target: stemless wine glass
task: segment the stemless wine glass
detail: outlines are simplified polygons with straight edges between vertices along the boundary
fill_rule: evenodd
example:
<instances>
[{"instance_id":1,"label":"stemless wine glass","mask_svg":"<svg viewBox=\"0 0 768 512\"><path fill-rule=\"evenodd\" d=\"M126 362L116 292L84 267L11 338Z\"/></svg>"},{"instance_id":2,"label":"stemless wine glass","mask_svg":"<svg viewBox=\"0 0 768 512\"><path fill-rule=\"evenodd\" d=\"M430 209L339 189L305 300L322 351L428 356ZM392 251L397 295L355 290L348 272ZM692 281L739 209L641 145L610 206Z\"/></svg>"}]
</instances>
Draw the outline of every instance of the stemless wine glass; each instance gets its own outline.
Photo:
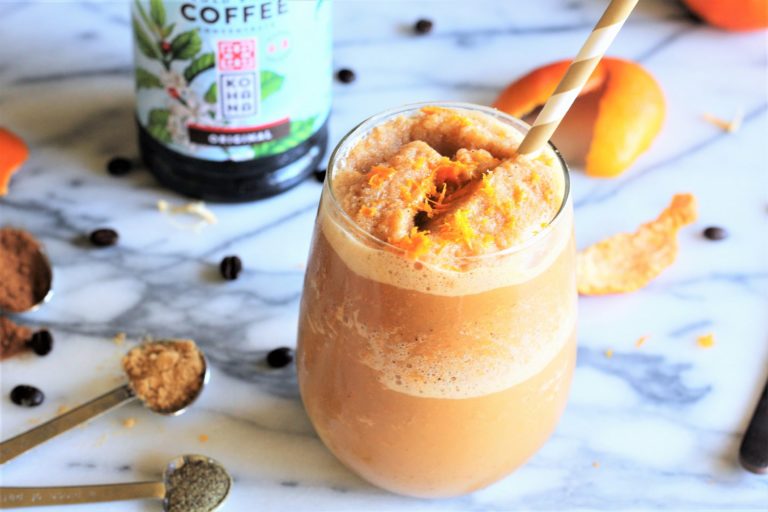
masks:
<instances>
[{"instance_id":1,"label":"stemless wine glass","mask_svg":"<svg viewBox=\"0 0 768 512\"><path fill-rule=\"evenodd\" d=\"M552 433L566 404L576 354L576 296L573 218L567 167L553 147L548 147L554 166L563 172L564 194L559 212L540 233L521 244L499 252L463 259L462 270L448 270L406 258L400 249L365 232L343 211L334 192L335 171L353 146L378 126L396 117L414 115L423 105L401 107L372 117L351 131L337 146L331 158L319 208L305 282L300 315L297 364L301 396L311 420L324 444L346 465L371 483L396 493L422 497L446 497L472 492L508 475L537 451ZM482 113L525 133L529 125L496 110L471 104L445 103L436 105Z\"/></svg>"}]
</instances>

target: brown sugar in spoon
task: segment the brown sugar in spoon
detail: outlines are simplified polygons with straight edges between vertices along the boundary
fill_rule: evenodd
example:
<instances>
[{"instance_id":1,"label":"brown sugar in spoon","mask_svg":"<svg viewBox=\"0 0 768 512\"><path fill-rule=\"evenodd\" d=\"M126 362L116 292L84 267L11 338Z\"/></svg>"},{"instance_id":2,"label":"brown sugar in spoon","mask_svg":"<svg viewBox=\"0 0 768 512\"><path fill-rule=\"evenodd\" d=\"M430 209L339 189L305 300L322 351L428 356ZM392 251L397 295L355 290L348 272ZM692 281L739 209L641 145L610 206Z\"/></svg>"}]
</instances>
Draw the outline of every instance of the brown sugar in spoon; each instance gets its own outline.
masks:
<instances>
[{"instance_id":1,"label":"brown sugar in spoon","mask_svg":"<svg viewBox=\"0 0 768 512\"><path fill-rule=\"evenodd\" d=\"M209 366L202 351L191 340L166 340L145 343L130 350L124 358L124 367L130 381L78 407L32 429L0 443L0 465L50 439L117 407L137 399L141 400L148 409L160 414L174 416L182 414L199 397L210 378ZM187 383L183 390L183 394L178 394L175 400L168 402L167 393L163 393L164 399L158 400L157 389L152 388L154 383L150 361L165 365L170 364L178 357L168 354L171 349L179 349L179 345L187 354L192 349L199 357L194 383ZM153 356L141 358L142 354ZM146 352L147 354L137 353L136 351Z\"/></svg>"}]
</instances>

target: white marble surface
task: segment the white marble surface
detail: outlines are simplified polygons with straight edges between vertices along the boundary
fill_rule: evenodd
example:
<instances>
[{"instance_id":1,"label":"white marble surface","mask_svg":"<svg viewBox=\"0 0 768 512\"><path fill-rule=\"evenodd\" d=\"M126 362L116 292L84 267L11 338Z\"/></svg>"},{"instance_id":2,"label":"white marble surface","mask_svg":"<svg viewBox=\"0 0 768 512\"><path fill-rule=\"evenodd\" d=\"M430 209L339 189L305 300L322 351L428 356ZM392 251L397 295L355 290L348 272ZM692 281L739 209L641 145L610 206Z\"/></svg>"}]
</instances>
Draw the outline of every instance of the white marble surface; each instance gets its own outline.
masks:
<instances>
[{"instance_id":1,"label":"white marble surface","mask_svg":"<svg viewBox=\"0 0 768 512\"><path fill-rule=\"evenodd\" d=\"M262 361L266 349L293 344L302 273L320 187L314 180L274 199L246 205L212 207L222 222L197 234L173 228L153 207L158 199L181 200L157 187L144 171L117 179L104 173L104 162L114 154L135 155L128 6L123 2L0 2L0 6L0 124L14 128L30 143L33 155L0 203L0 223L23 226L45 241L56 266L56 295L49 305L22 320L51 328L57 343L47 358L28 357L2 362L1 438L14 435L54 415L61 405L71 406L108 390L119 378L118 359L123 349L110 340L120 330L135 341L142 336L192 336L206 348L214 365L212 383L197 407L181 418L156 417L137 406L128 406L18 458L0 468L2 485L58 485L142 480L158 477L165 461L178 454L197 451L220 459L237 480L227 510L331 510L698 509L761 509L768 503L768 480L739 470L735 452L768 369L768 114L766 33L735 35L715 31L692 20L675 1L644 0L613 46L611 54L641 61L662 83L668 102L668 120L653 147L622 178L606 181L588 179L576 168L573 174L578 239L581 246L654 217L676 191L692 191L700 200L700 221L682 232L678 263L646 289L627 296L580 299L580 357L569 406L554 437L522 470L488 489L455 500L425 501L398 497L373 488L342 467L318 441L298 400L293 370L267 370ZM600 0L540 0L536 2L338 2L335 8L335 65L355 68L359 78L352 86L336 85L331 129L334 141L366 115L406 102L437 100L491 102L502 86L534 66L573 54L606 3ZM48 400L38 409L20 409L7 400L9 389L24 381L44 389ZM99 226L114 226L123 236L118 247L97 251L80 242L82 235ZM219 258L232 252L243 256L247 270L239 281L224 284L215 278ZM746 115L741 131L726 135L700 119L705 111L728 119L740 108ZM134 503L60 508L69 511L160 510L158 503ZM404 29L422 14L435 19L434 34L418 39ZM701 239L700 230L711 223L728 227L732 237L718 244ZM695 338L707 332L715 333L717 345L708 351L696 347ZM121 425L128 416L138 420L131 431ZM641 349L633 345L642 334L651 336Z\"/></svg>"}]
</instances>

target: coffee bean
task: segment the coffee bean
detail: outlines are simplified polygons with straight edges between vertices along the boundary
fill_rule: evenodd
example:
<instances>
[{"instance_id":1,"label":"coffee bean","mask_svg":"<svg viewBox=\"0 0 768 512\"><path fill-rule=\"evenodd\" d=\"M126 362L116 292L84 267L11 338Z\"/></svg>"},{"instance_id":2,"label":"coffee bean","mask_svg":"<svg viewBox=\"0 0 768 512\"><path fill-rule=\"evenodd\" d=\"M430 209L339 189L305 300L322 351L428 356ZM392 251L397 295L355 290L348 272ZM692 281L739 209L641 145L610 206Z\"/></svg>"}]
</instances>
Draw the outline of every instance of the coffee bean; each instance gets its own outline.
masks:
<instances>
[{"instance_id":1,"label":"coffee bean","mask_svg":"<svg viewBox=\"0 0 768 512\"><path fill-rule=\"evenodd\" d=\"M281 347L273 350L268 353L266 359L268 365L273 368L281 368L286 366L293 361L293 352L291 348L287 347Z\"/></svg>"},{"instance_id":2,"label":"coffee bean","mask_svg":"<svg viewBox=\"0 0 768 512\"><path fill-rule=\"evenodd\" d=\"M341 68L337 73L337 77L340 82L347 84L353 82L356 78L356 74L351 69L345 68Z\"/></svg>"},{"instance_id":3,"label":"coffee bean","mask_svg":"<svg viewBox=\"0 0 768 512\"><path fill-rule=\"evenodd\" d=\"M327 173L326 169L316 169L313 174L315 179L322 184L324 181Z\"/></svg>"},{"instance_id":4,"label":"coffee bean","mask_svg":"<svg viewBox=\"0 0 768 512\"><path fill-rule=\"evenodd\" d=\"M414 217L414 225L420 230L425 230L428 222L429 222L429 214L425 211L418 211Z\"/></svg>"},{"instance_id":5,"label":"coffee bean","mask_svg":"<svg viewBox=\"0 0 768 512\"><path fill-rule=\"evenodd\" d=\"M703 236L708 239L714 241L719 241L724 239L728 237L728 233L726 229L716 226L710 226L703 230Z\"/></svg>"},{"instance_id":6,"label":"coffee bean","mask_svg":"<svg viewBox=\"0 0 768 512\"><path fill-rule=\"evenodd\" d=\"M53 338L51 334L48 330L41 330L34 333L28 344L31 349L39 356L44 356L51 352L53 344Z\"/></svg>"},{"instance_id":7,"label":"coffee bean","mask_svg":"<svg viewBox=\"0 0 768 512\"><path fill-rule=\"evenodd\" d=\"M98 229L92 232L89 237L90 240L93 245L99 247L104 247L111 246L117 243L119 236L115 230L107 228L101 228L103 229Z\"/></svg>"},{"instance_id":8,"label":"coffee bean","mask_svg":"<svg viewBox=\"0 0 768 512\"><path fill-rule=\"evenodd\" d=\"M107 165L107 169L108 173L114 176L122 176L128 174L132 170L133 166L132 162L128 159L120 156L112 158Z\"/></svg>"},{"instance_id":9,"label":"coffee bean","mask_svg":"<svg viewBox=\"0 0 768 512\"><path fill-rule=\"evenodd\" d=\"M27 385L18 385L13 388L10 394L10 398L12 402L18 405L28 407L33 407L38 406L43 403L45 397L42 391L33 386Z\"/></svg>"},{"instance_id":10,"label":"coffee bean","mask_svg":"<svg viewBox=\"0 0 768 512\"><path fill-rule=\"evenodd\" d=\"M235 280L238 276L242 270L242 263L241 259L237 256L228 256L223 258L220 264L220 272L222 276L225 280Z\"/></svg>"},{"instance_id":11,"label":"coffee bean","mask_svg":"<svg viewBox=\"0 0 768 512\"><path fill-rule=\"evenodd\" d=\"M414 26L414 30L416 34L422 35L430 33L432 30L434 25L432 21L428 19L419 19Z\"/></svg>"}]
</instances>

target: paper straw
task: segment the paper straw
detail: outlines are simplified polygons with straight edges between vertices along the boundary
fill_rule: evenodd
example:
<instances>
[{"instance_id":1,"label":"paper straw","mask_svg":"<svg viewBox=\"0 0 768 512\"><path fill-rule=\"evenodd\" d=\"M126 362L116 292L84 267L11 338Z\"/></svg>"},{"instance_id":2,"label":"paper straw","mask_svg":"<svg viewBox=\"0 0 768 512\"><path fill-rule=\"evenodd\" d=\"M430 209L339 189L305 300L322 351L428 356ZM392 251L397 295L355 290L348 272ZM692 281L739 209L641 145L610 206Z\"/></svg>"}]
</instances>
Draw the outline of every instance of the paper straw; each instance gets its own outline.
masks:
<instances>
[{"instance_id":1,"label":"paper straw","mask_svg":"<svg viewBox=\"0 0 768 512\"><path fill-rule=\"evenodd\" d=\"M638 1L639 0L612 0L571 64L552 95L547 101L518 148L518 154L527 154L534 153L541 149L549 140L586 83L597 65L616 36Z\"/></svg>"}]
</instances>

